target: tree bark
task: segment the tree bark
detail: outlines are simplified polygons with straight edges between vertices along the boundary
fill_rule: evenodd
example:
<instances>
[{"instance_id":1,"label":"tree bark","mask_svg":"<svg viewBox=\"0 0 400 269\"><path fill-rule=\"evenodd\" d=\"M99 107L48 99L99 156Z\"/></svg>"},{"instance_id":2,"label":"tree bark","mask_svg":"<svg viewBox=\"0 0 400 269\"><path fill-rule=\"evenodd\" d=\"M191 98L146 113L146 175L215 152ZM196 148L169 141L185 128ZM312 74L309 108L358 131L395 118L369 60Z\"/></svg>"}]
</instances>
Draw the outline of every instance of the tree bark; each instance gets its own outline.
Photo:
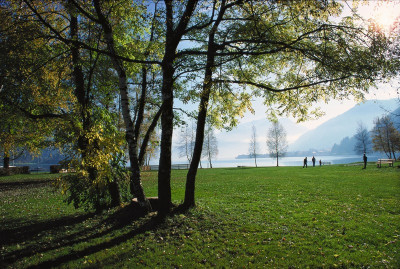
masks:
<instances>
[{"instance_id":1,"label":"tree bark","mask_svg":"<svg viewBox=\"0 0 400 269\"><path fill-rule=\"evenodd\" d=\"M171 188L170 184L171 176L171 150L172 146L173 124L173 79L174 69L172 63L175 54L170 52L169 54L166 53L162 68L163 70L163 83L162 87L163 109L161 117L161 126L162 130L161 139L161 149L159 162L158 181L158 196L160 204L159 212L162 216L168 213L172 205L171 196Z\"/></svg>"},{"instance_id":2,"label":"tree bark","mask_svg":"<svg viewBox=\"0 0 400 269\"><path fill-rule=\"evenodd\" d=\"M158 196L160 205L159 214L162 217L168 214L172 205L171 194L171 188L170 184L171 178L171 153L173 129L173 78L175 70L173 65L176 57L176 50L180 42L195 8L197 4L198 0L191 0L187 2L185 10L175 30L174 28L173 9L172 10L173 0L165 0L166 12L166 39L165 52L161 67L162 67L163 78L162 89L163 111L161 117L161 125L162 129L161 140L161 147L159 163L158 180Z\"/></svg>"},{"instance_id":3,"label":"tree bark","mask_svg":"<svg viewBox=\"0 0 400 269\"><path fill-rule=\"evenodd\" d=\"M10 158L8 153L5 152L4 154L3 163L3 168L8 169L9 169L10 162Z\"/></svg>"}]
</instances>

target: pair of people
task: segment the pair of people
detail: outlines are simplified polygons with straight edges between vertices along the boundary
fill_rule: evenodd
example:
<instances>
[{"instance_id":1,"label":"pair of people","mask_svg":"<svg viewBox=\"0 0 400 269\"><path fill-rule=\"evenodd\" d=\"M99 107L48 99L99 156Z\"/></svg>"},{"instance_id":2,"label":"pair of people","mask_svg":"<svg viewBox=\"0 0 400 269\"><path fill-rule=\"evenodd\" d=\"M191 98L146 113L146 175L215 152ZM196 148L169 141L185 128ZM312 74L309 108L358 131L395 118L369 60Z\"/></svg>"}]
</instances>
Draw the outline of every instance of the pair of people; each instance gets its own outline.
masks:
<instances>
[{"instance_id":1,"label":"pair of people","mask_svg":"<svg viewBox=\"0 0 400 269\"><path fill-rule=\"evenodd\" d=\"M307 157L305 157L303 164L303 168L306 167L307 168L308 167L307 162ZM312 158L313 167L315 167L315 162L316 160L314 156ZM321 160L320 163L321 165Z\"/></svg>"}]
</instances>

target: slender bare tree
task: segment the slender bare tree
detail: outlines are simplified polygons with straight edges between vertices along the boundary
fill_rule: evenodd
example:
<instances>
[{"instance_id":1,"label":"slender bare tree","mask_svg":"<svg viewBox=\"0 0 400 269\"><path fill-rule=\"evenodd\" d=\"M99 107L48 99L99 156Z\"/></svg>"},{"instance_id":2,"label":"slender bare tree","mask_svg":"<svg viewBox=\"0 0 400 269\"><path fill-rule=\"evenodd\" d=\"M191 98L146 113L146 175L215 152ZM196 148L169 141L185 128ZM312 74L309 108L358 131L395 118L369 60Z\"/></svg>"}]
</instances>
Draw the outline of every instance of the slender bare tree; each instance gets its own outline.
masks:
<instances>
[{"instance_id":1,"label":"slender bare tree","mask_svg":"<svg viewBox=\"0 0 400 269\"><path fill-rule=\"evenodd\" d=\"M254 158L255 164L256 168L257 166L257 156L259 153L259 148L257 140L256 129L256 128L253 124L252 128L251 137L249 148L249 152L250 158Z\"/></svg>"},{"instance_id":2,"label":"slender bare tree","mask_svg":"<svg viewBox=\"0 0 400 269\"><path fill-rule=\"evenodd\" d=\"M210 167L211 169L212 167L212 159L218 155L218 142L215 136L214 131L211 124L207 123L206 127L205 132L203 147L203 157L206 157L209 163Z\"/></svg>"},{"instance_id":3,"label":"slender bare tree","mask_svg":"<svg viewBox=\"0 0 400 269\"><path fill-rule=\"evenodd\" d=\"M268 132L267 139L267 149L268 147L270 157L276 159L276 166L279 166L279 157L281 157L285 156L287 149L288 146L286 136L286 132L282 125L277 121L278 122L273 122L271 127Z\"/></svg>"},{"instance_id":4,"label":"slender bare tree","mask_svg":"<svg viewBox=\"0 0 400 269\"><path fill-rule=\"evenodd\" d=\"M189 164L191 163L194 148L195 132L195 128L193 122L192 122L189 127L189 124L185 124L181 129L180 138L178 144L179 157L186 157Z\"/></svg>"},{"instance_id":5,"label":"slender bare tree","mask_svg":"<svg viewBox=\"0 0 400 269\"><path fill-rule=\"evenodd\" d=\"M372 144L371 142L370 133L362 122L359 122L358 125L355 136L354 136L356 140L356 143L354 147L354 151L358 154L368 153L371 152L372 147L371 149Z\"/></svg>"}]
</instances>

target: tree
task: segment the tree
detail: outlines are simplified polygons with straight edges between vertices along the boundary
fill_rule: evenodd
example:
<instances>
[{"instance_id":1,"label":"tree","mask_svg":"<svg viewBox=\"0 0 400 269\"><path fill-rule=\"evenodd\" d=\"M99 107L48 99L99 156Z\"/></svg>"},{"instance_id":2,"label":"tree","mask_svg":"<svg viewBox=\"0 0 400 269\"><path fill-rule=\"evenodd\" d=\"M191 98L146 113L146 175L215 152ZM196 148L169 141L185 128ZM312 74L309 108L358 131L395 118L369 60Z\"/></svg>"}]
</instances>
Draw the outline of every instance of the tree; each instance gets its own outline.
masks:
<instances>
[{"instance_id":1,"label":"tree","mask_svg":"<svg viewBox=\"0 0 400 269\"><path fill-rule=\"evenodd\" d=\"M285 156L288 147L286 137L286 132L282 125L277 121L273 122L268 132L267 139L267 149L268 147L270 157L276 159L276 165L278 168L279 164L279 157L281 157Z\"/></svg>"},{"instance_id":2,"label":"tree","mask_svg":"<svg viewBox=\"0 0 400 269\"><path fill-rule=\"evenodd\" d=\"M354 136L356 140L356 143L354 147L354 150L357 154L370 153L371 149L371 142L370 133L362 122L359 122L358 125L355 136Z\"/></svg>"},{"instance_id":3,"label":"tree","mask_svg":"<svg viewBox=\"0 0 400 269\"><path fill-rule=\"evenodd\" d=\"M374 127L371 132L372 134L373 151L384 152L388 158L392 158L396 159L396 152L400 151L400 133L394 126L393 122L389 116L384 116L380 118L378 117L374 122Z\"/></svg>"},{"instance_id":4,"label":"tree","mask_svg":"<svg viewBox=\"0 0 400 269\"><path fill-rule=\"evenodd\" d=\"M117 179L113 175L115 166L111 164L118 152L122 152L120 132L113 125L116 114L114 109L115 91L108 85L117 78L109 69L109 63L103 55L80 47L79 43L84 41L94 48L99 48L100 44L98 36L101 32L99 27L95 27L77 13L71 1L59 2L23 1L17 5L11 2L6 4L6 9L13 13L15 20L14 24L8 29L11 36L21 25L35 27L36 31L20 36L26 46L33 46L32 66L26 61L21 61L25 69L26 78L18 81L25 81L30 86L25 86L19 93L22 97L11 99L11 102L29 118L42 121L51 131L54 136L51 140L60 142L60 146L67 150L71 163L78 172L75 179L71 175L69 180L63 181L64 191L70 192L69 201L78 206L85 204L93 207L98 211L109 205L115 206L120 204ZM29 98L35 97L29 105L18 101L24 98ZM54 121L50 122L51 117L59 119L59 123L54 126ZM42 46L37 46L37 41Z\"/></svg>"},{"instance_id":5,"label":"tree","mask_svg":"<svg viewBox=\"0 0 400 269\"><path fill-rule=\"evenodd\" d=\"M130 181L131 193L136 196L141 206L150 211L151 206L145 195L141 182L140 165L143 161L145 152L150 136L154 129L161 114L162 110L161 107L159 110L155 115L150 125L142 142L142 146L138 155L138 144L140 129L142 127L146 96L147 87L146 82L147 74L145 66L142 68L143 80L140 100L138 105L136 121L132 120L130 110L130 102L128 92L128 86L127 71L123 61L118 56L112 25L104 14L100 5L100 1L94 0L93 4L98 18L93 18L86 12L86 16L90 17L94 21L100 24L103 30L111 60L112 60L113 66L119 77L119 90L121 98L122 109L122 113L125 125L126 139L128 145L128 149L131 168L131 174ZM141 61L142 63L146 63L145 61ZM167 202L168 206L171 202ZM164 103L162 107L165 108Z\"/></svg>"},{"instance_id":6,"label":"tree","mask_svg":"<svg viewBox=\"0 0 400 269\"><path fill-rule=\"evenodd\" d=\"M211 169L212 167L212 159L216 157L218 154L218 142L214 133L214 129L209 121L206 126L204 140L203 148L203 152L202 156L208 159L209 164Z\"/></svg>"},{"instance_id":7,"label":"tree","mask_svg":"<svg viewBox=\"0 0 400 269\"><path fill-rule=\"evenodd\" d=\"M212 28L205 32L207 37L207 43L206 60L204 70L204 78L202 82L202 89L200 95L200 100L197 120L196 137L193 154L193 161L192 161L187 174L185 193L185 197L183 205L187 208L195 206L195 180L203 146L204 140L204 132L210 96L213 85L213 71L215 68L215 60L218 49L218 46L216 38L219 27L227 10L242 2L240 1L234 1L228 4L225 0L223 0L220 5L218 14L214 21L214 12L218 10L217 1L213 1L213 5L210 20L206 19L204 23L198 23L197 27L192 27L192 29L200 28L207 28L210 24Z\"/></svg>"},{"instance_id":8,"label":"tree","mask_svg":"<svg viewBox=\"0 0 400 269\"><path fill-rule=\"evenodd\" d=\"M255 165L257 168L257 156L259 153L259 146L257 141L256 128L253 124L252 128L250 141L249 148L249 156L250 158L254 158Z\"/></svg>"},{"instance_id":9,"label":"tree","mask_svg":"<svg viewBox=\"0 0 400 269\"><path fill-rule=\"evenodd\" d=\"M195 139L194 137L195 133L193 122L192 121L190 127L189 124L184 124L184 125L181 129L178 145L179 157L186 157L189 164L191 163L193 154Z\"/></svg>"}]
</instances>

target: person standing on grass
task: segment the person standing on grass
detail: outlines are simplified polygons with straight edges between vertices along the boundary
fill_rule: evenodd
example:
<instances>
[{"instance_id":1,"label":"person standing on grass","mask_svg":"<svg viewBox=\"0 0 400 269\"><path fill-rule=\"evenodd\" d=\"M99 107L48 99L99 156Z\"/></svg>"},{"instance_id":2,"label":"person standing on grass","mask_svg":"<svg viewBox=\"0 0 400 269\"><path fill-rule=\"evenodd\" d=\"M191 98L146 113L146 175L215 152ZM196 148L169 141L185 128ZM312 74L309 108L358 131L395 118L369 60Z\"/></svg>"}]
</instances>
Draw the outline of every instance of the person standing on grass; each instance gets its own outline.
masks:
<instances>
[{"instance_id":1,"label":"person standing on grass","mask_svg":"<svg viewBox=\"0 0 400 269\"><path fill-rule=\"evenodd\" d=\"M320 158L319 163L319 165L322 166L322 160Z\"/></svg>"},{"instance_id":2,"label":"person standing on grass","mask_svg":"<svg viewBox=\"0 0 400 269\"><path fill-rule=\"evenodd\" d=\"M367 163L367 157L365 152L363 156L364 165L363 169L366 169Z\"/></svg>"},{"instance_id":3,"label":"person standing on grass","mask_svg":"<svg viewBox=\"0 0 400 269\"><path fill-rule=\"evenodd\" d=\"M312 158L313 167L315 167L315 162L316 160L314 156Z\"/></svg>"},{"instance_id":4,"label":"person standing on grass","mask_svg":"<svg viewBox=\"0 0 400 269\"><path fill-rule=\"evenodd\" d=\"M306 167L307 169L307 157L305 157L303 164L303 168Z\"/></svg>"}]
</instances>

